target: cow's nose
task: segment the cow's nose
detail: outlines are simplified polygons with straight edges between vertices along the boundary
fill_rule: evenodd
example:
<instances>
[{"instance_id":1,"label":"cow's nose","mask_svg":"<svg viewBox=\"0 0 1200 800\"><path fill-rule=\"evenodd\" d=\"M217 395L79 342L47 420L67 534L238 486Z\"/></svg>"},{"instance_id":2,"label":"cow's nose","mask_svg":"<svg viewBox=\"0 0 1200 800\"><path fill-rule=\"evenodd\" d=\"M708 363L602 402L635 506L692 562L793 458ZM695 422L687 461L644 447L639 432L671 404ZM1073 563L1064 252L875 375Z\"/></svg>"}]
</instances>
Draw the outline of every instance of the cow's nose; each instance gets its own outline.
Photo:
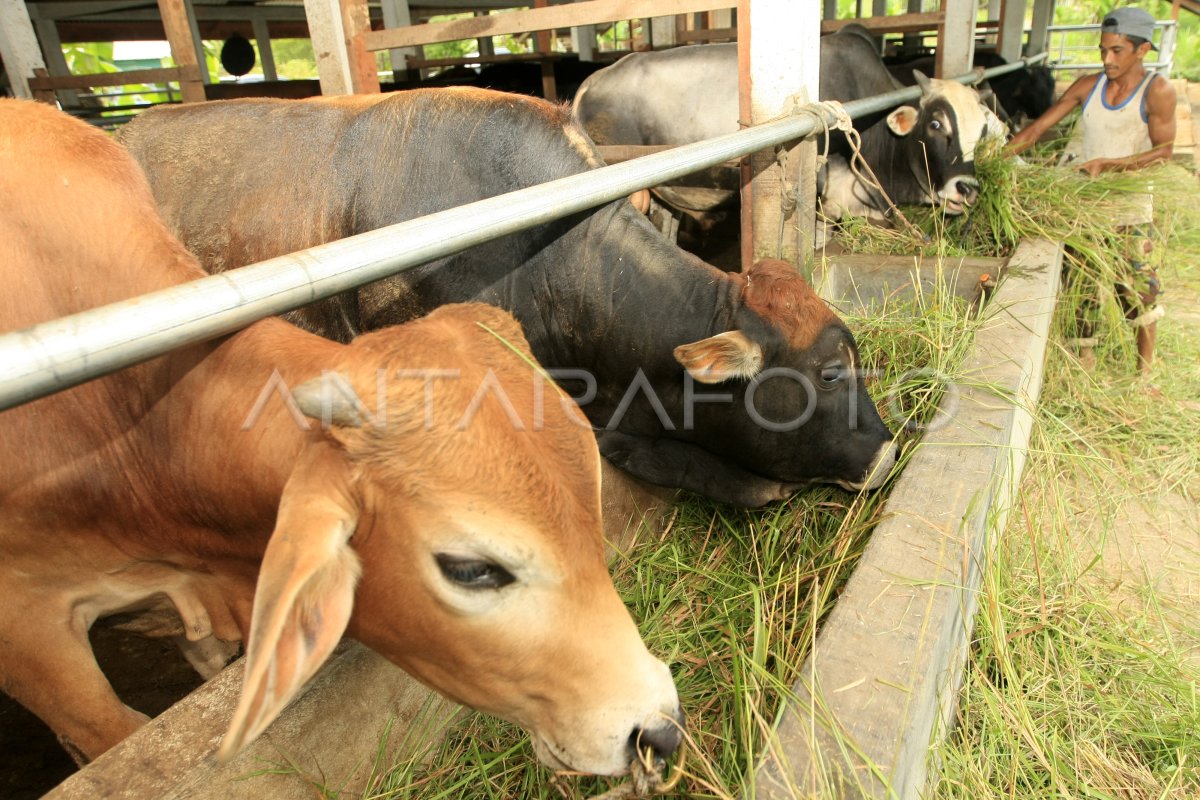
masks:
<instances>
[{"instance_id":1,"label":"cow's nose","mask_svg":"<svg viewBox=\"0 0 1200 800\"><path fill-rule=\"evenodd\" d=\"M648 746L652 751L653 755L667 762L681 744L684 719L680 709L676 709L674 719L663 719L653 726L640 726L634 729L629 738L629 753L631 761L637 758Z\"/></svg>"},{"instance_id":2,"label":"cow's nose","mask_svg":"<svg viewBox=\"0 0 1200 800\"><path fill-rule=\"evenodd\" d=\"M970 204L974 199L977 189L975 185L965 180L960 180L956 182L955 187L965 203Z\"/></svg>"}]
</instances>

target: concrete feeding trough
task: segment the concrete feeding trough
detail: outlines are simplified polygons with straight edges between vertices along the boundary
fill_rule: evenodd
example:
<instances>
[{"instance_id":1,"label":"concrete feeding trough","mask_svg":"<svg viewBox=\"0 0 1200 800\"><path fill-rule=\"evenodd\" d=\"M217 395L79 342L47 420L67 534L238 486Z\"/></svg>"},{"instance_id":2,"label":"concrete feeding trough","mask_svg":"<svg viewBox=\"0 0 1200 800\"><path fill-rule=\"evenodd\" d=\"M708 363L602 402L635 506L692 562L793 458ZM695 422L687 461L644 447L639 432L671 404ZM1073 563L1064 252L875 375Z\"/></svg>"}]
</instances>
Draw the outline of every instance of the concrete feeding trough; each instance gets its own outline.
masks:
<instances>
[{"instance_id":1,"label":"concrete feeding trough","mask_svg":"<svg viewBox=\"0 0 1200 800\"><path fill-rule=\"evenodd\" d=\"M1022 245L1011 259L958 259L924 263L910 258L836 257L816 279L826 297L840 307L877 304L931 290L936 279L949 280L954 292L973 301L984 276L1005 275L990 297L973 352L961 371L973 381L956 392L957 411L944 428L926 434L892 491L871 541L819 636L747 790L749 797L774 798L814 795L916 798L928 783L930 743L944 733L961 680L990 534L1002 526L1022 469L1059 279L1061 246L1039 240ZM47 800L94 800L98 798L311 798L310 780L349 791L364 787L371 776L440 737L458 719L458 710L361 645L344 644L312 683L259 740L230 764L218 765L213 758L241 687L242 665L240 661L46 795ZM647 489L606 466L604 477L605 534L620 547L644 527L659 528L674 493ZM390 721L395 731L383 748L379 739ZM273 775L271 767L284 762L295 771Z\"/></svg>"},{"instance_id":2,"label":"concrete feeding trough","mask_svg":"<svg viewBox=\"0 0 1200 800\"><path fill-rule=\"evenodd\" d=\"M1062 248L1057 242L1024 242L1006 264L1005 276L990 298L973 350L959 372L970 381L942 401L958 405L945 426L925 434L892 491L863 555L825 623L782 711L747 796L760 798L822 797L919 798L936 768L929 760L931 745L946 733L962 678L983 574L997 532L1002 530L1019 482L1041 384L1045 351L1060 279ZM870 273L833 264L825 295L844 301L851 286L860 298L880 298L903 288L913 294L922 281L906 277L914 265L911 260ZM986 264L942 264L945 277L957 270L956 293L970 299Z\"/></svg>"}]
</instances>

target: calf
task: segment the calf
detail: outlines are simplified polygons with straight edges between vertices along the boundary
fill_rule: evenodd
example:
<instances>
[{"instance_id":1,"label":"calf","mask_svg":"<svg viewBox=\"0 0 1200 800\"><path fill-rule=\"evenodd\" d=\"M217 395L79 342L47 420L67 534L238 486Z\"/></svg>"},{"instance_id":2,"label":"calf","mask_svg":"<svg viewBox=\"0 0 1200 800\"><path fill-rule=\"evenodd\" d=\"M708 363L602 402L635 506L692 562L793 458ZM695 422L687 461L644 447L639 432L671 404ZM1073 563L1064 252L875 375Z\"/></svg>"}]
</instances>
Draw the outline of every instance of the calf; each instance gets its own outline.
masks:
<instances>
[{"instance_id":1,"label":"calf","mask_svg":"<svg viewBox=\"0 0 1200 800\"><path fill-rule=\"evenodd\" d=\"M574 406L543 385L518 325L498 308L476 304L447 306L418 321L337 344L272 318L213 342L192 346L0 414L0 674L0 687L41 717L80 762L94 758L142 724L146 718L122 704L95 663L86 632L98 617L170 605L192 642L247 640L246 681L222 749L227 756L264 729L346 633L454 700L514 721L530 732L540 757L554 767L606 774L622 774L638 741L667 755L679 742L679 705L669 670L647 652L607 573L601 533L598 448ZM204 275L197 263L164 228L137 164L103 134L40 104L0 100L0 321L0 330L21 328Z\"/></svg>"}]
</instances>

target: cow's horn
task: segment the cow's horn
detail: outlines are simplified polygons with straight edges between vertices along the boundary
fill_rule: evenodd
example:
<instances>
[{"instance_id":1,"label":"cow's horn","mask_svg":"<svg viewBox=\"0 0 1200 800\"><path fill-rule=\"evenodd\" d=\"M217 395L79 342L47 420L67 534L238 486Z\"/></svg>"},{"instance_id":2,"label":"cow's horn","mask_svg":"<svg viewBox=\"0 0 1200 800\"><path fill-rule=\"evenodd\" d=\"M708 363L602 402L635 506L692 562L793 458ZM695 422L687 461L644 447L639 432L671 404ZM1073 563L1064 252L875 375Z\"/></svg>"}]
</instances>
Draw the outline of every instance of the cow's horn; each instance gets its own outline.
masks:
<instances>
[{"instance_id":1,"label":"cow's horn","mask_svg":"<svg viewBox=\"0 0 1200 800\"><path fill-rule=\"evenodd\" d=\"M930 94L932 90L932 84L930 78L920 71L915 69L913 73L915 80L922 90L922 94L926 96Z\"/></svg>"},{"instance_id":2,"label":"cow's horn","mask_svg":"<svg viewBox=\"0 0 1200 800\"><path fill-rule=\"evenodd\" d=\"M344 427L362 427L363 418L359 411L360 401L353 387L342 374L335 372L326 372L321 377L312 379L294 388L292 392L292 397L300 411L306 416L326 423Z\"/></svg>"}]
</instances>

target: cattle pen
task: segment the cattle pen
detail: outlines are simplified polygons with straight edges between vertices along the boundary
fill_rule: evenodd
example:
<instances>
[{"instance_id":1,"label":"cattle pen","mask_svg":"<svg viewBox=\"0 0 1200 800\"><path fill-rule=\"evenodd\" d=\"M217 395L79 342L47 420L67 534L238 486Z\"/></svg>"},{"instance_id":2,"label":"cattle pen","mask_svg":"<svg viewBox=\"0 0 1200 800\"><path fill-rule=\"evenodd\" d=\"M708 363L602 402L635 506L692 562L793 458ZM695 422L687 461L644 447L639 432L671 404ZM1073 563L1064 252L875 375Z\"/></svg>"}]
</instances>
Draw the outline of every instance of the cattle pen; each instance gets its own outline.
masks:
<instances>
[{"instance_id":1,"label":"cattle pen","mask_svg":"<svg viewBox=\"0 0 1200 800\"><path fill-rule=\"evenodd\" d=\"M1087 402L1108 391L1097 408L1122 409L1103 434L1140 427L1102 382L1074 369L1060 334L1072 250L1050 236L1025 238L1004 258L967 258L924 241L886 257L818 253L804 275L858 336L872 397L901 442L901 464L878 493L814 488L761 513L742 512L637 482L605 463L603 505L613 576L650 649L680 673L709 675L702 692L679 684L693 742L678 765L684 779L667 795L730 798L973 798L969 782L954 790L953 740L981 710L963 700L974 683L1021 684L1023 664L1006 661L1001 643L1062 636L1070 603L1046 594L1054 567L1044 563L1008 574L1004 538L1024 523L1032 542L1040 518L1032 489L1081 479L1045 453L1044 416L1061 414L1063 376L1088 383ZM345 641L269 732L228 765L213 757L243 684L241 662L234 663L46 795L49 800L109 798L582 798L632 785L540 769L521 731L450 703L360 644ZM338 241L0 337L0 412L192 343L223 336L257 320L610 201L708 166L742 160L744 177L781 157L797 138L813 144L845 120L911 101L921 90L912 87L839 107L786 100L786 112L757 113L749 130L695 145L627 150L631 160ZM353 6L367 12L367 0L306 0L314 45L323 39L352 54L338 76L337 53L321 65L319 84L365 79L352 53L362 47L408 61L410 75L437 64L411 45L451 31L478 38L484 66L511 59L538 66L549 98L559 52L512 56L486 53L487 31L515 28L545 12L583 20L586 5L624 12L687 7L673 22L678 43L750 37L742 0L734 30L727 16L691 10L722 5L708 0L605 0L580 2L535 0L534 9L394 30L354 30ZM980 741L964 748L999 795L1038 796L1064 784L1021 780L1016 759L1054 776L1071 769L1029 732L1047 723L1035 711L1020 709L1001 756ZM174 46L197 49L199 66L184 58L166 70L193 101L247 86L202 84L199 34L218 12L191 0L158 0ZM1149 792L1139 792L1131 769L1093 791L1093 795L1189 798L1200 783L1192 748L1180 747L1176 771ZM946 30L967 2L941 0L940 11L925 14L917 0L897 19L877 0L868 30ZM744 565L746 580L732 600L703 599L710 555ZM992 586L1006 578L1031 583L1033 612L1007 629ZM251 2L245 9L260 48L299 10ZM1198 418L1175 389L1153 414L1147 438ZM28 85L63 102L86 82L51 65ZM978 37L1014 42L1013 12L1025 2L991 2L1007 19L977 25ZM1055 1L1036 0L1026 53L1052 49L1044 31ZM1109 513L1112 488L1083 468L1095 498L1078 520ZM1101 642L1096 649L1122 653L1160 640L1131 623L1130 642ZM710 652L683 644L683 631L708 612ZM1046 54L955 78L968 85L1037 63ZM809 548L786 549L778 540L791 535L811 537L830 565L810 566ZM29 3L38 36L53 29L58 6ZM1079 752L1140 746L1118 744L1079 727ZM408 0L382 0L387 29L406 24ZM793 608L778 631L760 609L772 602ZM748 264L756 223L743 217L740 257ZM11 73L8 24L0 7L0 55ZM842 25L834 0L825 0L822 33ZM1167 727L1156 718L1115 717L1130 729ZM1180 720L1200 720L1193 684L1189 702L1184 692ZM1103 691L1120 694L1125 682L1084 674ZM1134 450L1149 461L1165 448L1161 438ZM757 194L777 206L788 181ZM1156 528L1159 511L1148 506L1136 523ZM1088 443L1082 461L1103 459L1103 444ZM954 40L945 51L961 67L962 42ZM762 566L789 557L781 578ZM905 330L905 344L887 343L890 329ZM1140 760L1171 760L1148 746ZM134 678L113 681L123 700ZM733 764L707 763L712 747ZM1113 596L1129 595L1129 583L1115 582ZM815 0L805 0L803 13L820 14ZM713 612L737 600L737 613ZM1091 563L1071 574L1093 577Z\"/></svg>"},{"instance_id":2,"label":"cattle pen","mask_svg":"<svg viewBox=\"0 0 1200 800\"><path fill-rule=\"evenodd\" d=\"M759 797L794 785L781 766L787 763L801 783L815 779L810 771L837 750L822 739L835 729L857 741L872 765L866 777L852 760L850 775L909 793L924 784L923 752L951 696L970 628L972 598L982 557L964 559L961 553L985 550L987 522L1002 518L1013 479L1019 474L1029 405L1036 401L1040 361L1057 275L1057 257L1052 246L1032 246L1015 256L1013 272L1026 276L1006 281L992 303L1000 310L988 344L981 343L976 358L981 383L999 387L963 392L953 425L929 440L894 491L887 517L815 646L822 659L807 664L795 688L799 702L780 718L780 750L765 754L758 781ZM837 124L828 105L798 108L792 117L715 140L641 158L381 230L80 315L0 337L0 361L10 365L0 386L0 402L6 407L152 357L183 344L220 335L267 315L277 313L490 238L623 196L631 191ZM351 649L330 670L301 714L321 714L320 691L340 693L339 680L388 687L367 655ZM147 746L134 738L56 791L62 797L109 794L104 766ZM880 603L880 574L895 575L899 550L912 554L919 536L929 536L928 552L921 548L898 600ZM920 89L906 89L846 106L849 116L877 111L917 97ZM905 619L912 585L947 586L930 598L931 607ZM901 674L854 678L843 671L866 660L889 665ZM916 699L886 702L874 697L880 683L906 684ZM948 496L938 504L943 522L928 510L928 485L941 485ZM881 640L879 627L862 630L867 605L893 636ZM966 542L941 533L950 520L963 520ZM979 465L964 470L962 445L975 445ZM971 292L979 276L963 273L958 291ZM226 675L223 688L205 689L206 695L236 687L237 675ZM853 735L855 720L870 720L871 734ZM255 780L241 784L250 796L262 796ZM935 573L921 578L916 565L936 564ZM217 780L216 795L230 796L231 789ZM996 440L979 439L980 429L995 433ZM879 613L894 604L899 618ZM206 775L211 766L202 760L195 767ZM402 702L388 694L381 706ZM969 564L968 574L957 575L959 564ZM364 677L336 678L341 670ZM806 732L828 730L813 741ZM247 769L236 761L229 775ZM144 779L164 780L151 769ZM823 753L806 766L807 754ZM213 699L194 701L209 708ZM1009 398L996 409L996 397ZM974 72L959 80L978 80ZM152 792L170 794L162 785Z\"/></svg>"}]
</instances>

